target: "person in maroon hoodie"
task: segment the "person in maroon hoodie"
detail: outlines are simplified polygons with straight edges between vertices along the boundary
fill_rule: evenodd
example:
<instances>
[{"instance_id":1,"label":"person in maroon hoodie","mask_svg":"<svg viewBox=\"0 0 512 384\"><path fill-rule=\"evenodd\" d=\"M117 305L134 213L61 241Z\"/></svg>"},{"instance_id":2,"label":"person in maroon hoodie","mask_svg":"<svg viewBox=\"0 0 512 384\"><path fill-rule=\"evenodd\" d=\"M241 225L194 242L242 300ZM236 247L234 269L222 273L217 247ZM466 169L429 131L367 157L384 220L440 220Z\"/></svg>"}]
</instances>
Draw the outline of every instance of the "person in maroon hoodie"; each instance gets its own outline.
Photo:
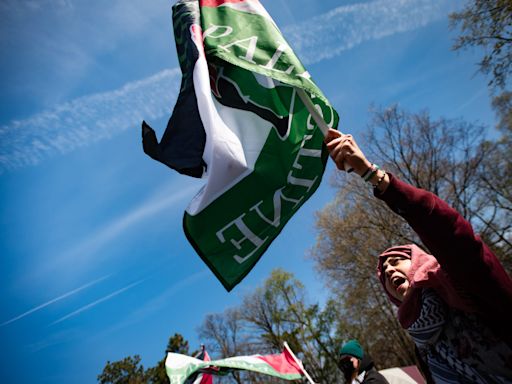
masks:
<instances>
[{"instance_id":1,"label":"person in maroon hoodie","mask_svg":"<svg viewBox=\"0 0 512 384\"><path fill-rule=\"evenodd\" d=\"M414 244L402 245L387 249L379 256L377 274L389 299L398 307L397 316L402 327L407 330L415 343L421 358L428 365L430 378L436 383L512 383L512 281L496 257L488 247L473 231L472 225L444 201L433 193L413 187L368 161L351 135L345 135L331 129L325 141L332 158L339 170L351 169L365 180L373 185L375 197L383 201L396 213L404 218L418 235L430 252L426 252Z\"/></svg>"}]
</instances>

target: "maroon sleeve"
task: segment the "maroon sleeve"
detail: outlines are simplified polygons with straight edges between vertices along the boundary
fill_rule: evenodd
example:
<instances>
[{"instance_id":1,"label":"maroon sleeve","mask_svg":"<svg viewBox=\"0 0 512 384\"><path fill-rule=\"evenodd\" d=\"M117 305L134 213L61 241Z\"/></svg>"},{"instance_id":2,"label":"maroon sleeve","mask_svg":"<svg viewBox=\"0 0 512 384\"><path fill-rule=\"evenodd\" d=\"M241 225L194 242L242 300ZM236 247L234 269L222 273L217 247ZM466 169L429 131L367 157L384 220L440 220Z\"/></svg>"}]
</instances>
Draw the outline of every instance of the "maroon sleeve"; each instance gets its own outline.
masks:
<instances>
[{"instance_id":1,"label":"maroon sleeve","mask_svg":"<svg viewBox=\"0 0 512 384\"><path fill-rule=\"evenodd\" d=\"M453 283L465 293L471 300L480 314L508 335L508 339L512 342L512 336L509 327L512 322L512 281L497 258L480 238L476 236L470 223L445 202L434 194L412 186L390 175L390 184L384 193L380 194L376 192L376 197L382 200L396 213L403 217L420 237L422 241L438 261Z\"/></svg>"}]
</instances>

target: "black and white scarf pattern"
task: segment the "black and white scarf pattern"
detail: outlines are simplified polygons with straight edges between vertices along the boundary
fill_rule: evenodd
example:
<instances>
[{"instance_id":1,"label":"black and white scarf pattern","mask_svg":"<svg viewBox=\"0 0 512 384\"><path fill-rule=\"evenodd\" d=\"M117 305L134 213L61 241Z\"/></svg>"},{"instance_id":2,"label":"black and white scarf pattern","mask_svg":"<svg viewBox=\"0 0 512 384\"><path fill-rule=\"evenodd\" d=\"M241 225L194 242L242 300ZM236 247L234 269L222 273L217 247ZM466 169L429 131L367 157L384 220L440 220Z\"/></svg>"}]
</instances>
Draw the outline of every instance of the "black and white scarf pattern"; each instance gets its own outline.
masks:
<instances>
[{"instance_id":1,"label":"black and white scarf pattern","mask_svg":"<svg viewBox=\"0 0 512 384\"><path fill-rule=\"evenodd\" d=\"M441 299L432 289L425 289L422 294L422 305L420 315L408 330L424 359L429 365L433 379L437 383L512 383L512 350L504 343L495 337L487 327L474 315L450 308Z\"/></svg>"}]
</instances>

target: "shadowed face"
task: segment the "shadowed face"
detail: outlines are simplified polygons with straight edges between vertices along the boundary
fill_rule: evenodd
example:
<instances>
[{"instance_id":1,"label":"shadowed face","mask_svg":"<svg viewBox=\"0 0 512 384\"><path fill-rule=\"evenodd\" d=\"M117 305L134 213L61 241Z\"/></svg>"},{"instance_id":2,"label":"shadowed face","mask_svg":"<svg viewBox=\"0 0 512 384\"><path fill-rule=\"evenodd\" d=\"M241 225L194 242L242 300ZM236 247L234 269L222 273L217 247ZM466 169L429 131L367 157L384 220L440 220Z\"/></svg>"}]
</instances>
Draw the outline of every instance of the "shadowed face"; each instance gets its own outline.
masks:
<instances>
[{"instance_id":1,"label":"shadowed face","mask_svg":"<svg viewBox=\"0 0 512 384\"><path fill-rule=\"evenodd\" d=\"M407 277L409 271L411 267L411 261L409 258L398 256L389 256L384 262L382 266L382 272L385 277L385 287L389 294L400 301L402 301L406 295L410 286L410 283Z\"/></svg>"},{"instance_id":2,"label":"shadowed face","mask_svg":"<svg viewBox=\"0 0 512 384\"><path fill-rule=\"evenodd\" d=\"M359 370L360 362L356 357L348 355L342 355L341 354L340 359L341 368L347 381L350 382L357 376Z\"/></svg>"}]
</instances>

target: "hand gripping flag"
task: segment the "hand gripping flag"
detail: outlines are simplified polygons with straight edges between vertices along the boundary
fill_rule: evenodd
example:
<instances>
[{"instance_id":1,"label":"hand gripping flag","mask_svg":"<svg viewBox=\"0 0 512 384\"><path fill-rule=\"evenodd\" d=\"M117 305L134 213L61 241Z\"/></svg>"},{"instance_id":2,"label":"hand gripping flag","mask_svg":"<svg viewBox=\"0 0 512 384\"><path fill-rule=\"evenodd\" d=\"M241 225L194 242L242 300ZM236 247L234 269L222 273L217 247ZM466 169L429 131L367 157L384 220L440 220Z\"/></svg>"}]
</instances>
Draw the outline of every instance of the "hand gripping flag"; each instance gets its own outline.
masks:
<instances>
[{"instance_id":1,"label":"hand gripping flag","mask_svg":"<svg viewBox=\"0 0 512 384\"><path fill-rule=\"evenodd\" d=\"M208 177L205 185L189 204L183 219L184 231L191 244L228 291L245 277L291 217L319 186L328 156L323 140L326 129L338 127L338 116L286 42L272 19L257 0L180 0L173 7L173 22L176 45L183 76L179 96L162 139L158 142L154 130L143 121L143 147L146 154L183 174L198 177Z\"/></svg>"},{"instance_id":2,"label":"hand gripping flag","mask_svg":"<svg viewBox=\"0 0 512 384\"><path fill-rule=\"evenodd\" d=\"M170 384L186 384L190 378L199 372L223 376L235 370L244 370L251 371L280 378L284 380L296 380L306 377L310 383L314 383L311 378L304 369L301 362L295 356L289 348L286 343L282 354L268 355L262 355L240 356L210 361L203 361L195 358L180 354L172 353L168 353L165 364L167 374L170 380Z\"/></svg>"}]
</instances>

